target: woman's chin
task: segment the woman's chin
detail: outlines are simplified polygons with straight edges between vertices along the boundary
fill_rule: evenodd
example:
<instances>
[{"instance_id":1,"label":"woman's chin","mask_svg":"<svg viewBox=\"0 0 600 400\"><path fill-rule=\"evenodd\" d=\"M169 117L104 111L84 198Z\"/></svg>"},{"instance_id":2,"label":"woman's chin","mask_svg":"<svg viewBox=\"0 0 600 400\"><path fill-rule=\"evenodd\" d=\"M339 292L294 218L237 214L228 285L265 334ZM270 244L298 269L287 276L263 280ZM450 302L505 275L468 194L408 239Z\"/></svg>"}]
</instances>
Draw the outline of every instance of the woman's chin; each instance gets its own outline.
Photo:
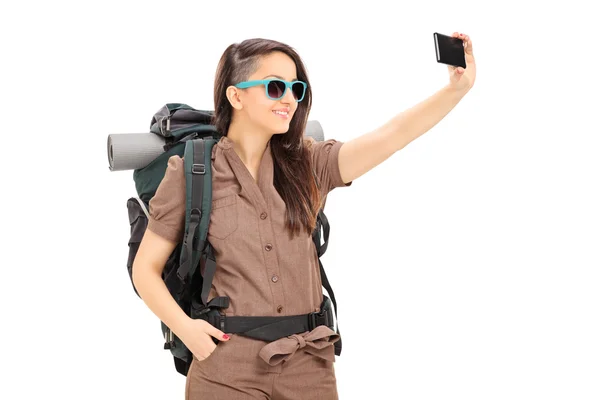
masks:
<instances>
[{"instance_id":1,"label":"woman's chin","mask_svg":"<svg viewBox=\"0 0 600 400\"><path fill-rule=\"evenodd\" d=\"M283 122L273 126L272 127L271 131L275 134L284 134L288 132L289 128L289 122Z\"/></svg>"}]
</instances>

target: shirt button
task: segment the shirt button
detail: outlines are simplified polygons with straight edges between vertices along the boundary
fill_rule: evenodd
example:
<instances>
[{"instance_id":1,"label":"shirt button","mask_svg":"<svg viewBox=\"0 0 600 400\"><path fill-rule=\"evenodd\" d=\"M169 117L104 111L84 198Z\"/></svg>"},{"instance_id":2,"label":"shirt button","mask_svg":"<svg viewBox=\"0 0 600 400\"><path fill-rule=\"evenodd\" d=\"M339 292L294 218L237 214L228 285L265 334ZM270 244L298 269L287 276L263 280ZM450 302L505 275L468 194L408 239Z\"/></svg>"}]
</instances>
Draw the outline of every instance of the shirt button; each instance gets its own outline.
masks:
<instances>
[{"instance_id":1,"label":"shirt button","mask_svg":"<svg viewBox=\"0 0 600 400\"><path fill-rule=\"evenodd\" d=\"M271 279L273 283L274 281L274 283L278 282L279 279L277 275L273 275Z\"/></svg>"},{"instance_id":2,"label":"shirt button","mask_svg":"<svg viewBox=\"0 0 600 400\"><path fill-rule=\"evenodd\" d=\"M261 212L260 218L263 220L267 218L267 214L268 213L264 212L262 214Z\"/></svg>"},{"instance_id":3,"label":"shirt button","mask_svg":"<svg viewBox=\"0 0 600 400\"><path fill-rule=\"evenodd\" d=\"M271 251L273 246L272 247L272 243L271 245L270 243L266 245L265 248L266 251Z\"/></svg>"},{"instance_id":4,"label":"shirt button","mask_svg":"<svg viewBox=\"0 0 600 400\"><path fill-rule=\"evenodd\" d=\"M283 308L280 304L277 308L277 312L280 313L282 312Z\"/></svg>"}]
</instances>

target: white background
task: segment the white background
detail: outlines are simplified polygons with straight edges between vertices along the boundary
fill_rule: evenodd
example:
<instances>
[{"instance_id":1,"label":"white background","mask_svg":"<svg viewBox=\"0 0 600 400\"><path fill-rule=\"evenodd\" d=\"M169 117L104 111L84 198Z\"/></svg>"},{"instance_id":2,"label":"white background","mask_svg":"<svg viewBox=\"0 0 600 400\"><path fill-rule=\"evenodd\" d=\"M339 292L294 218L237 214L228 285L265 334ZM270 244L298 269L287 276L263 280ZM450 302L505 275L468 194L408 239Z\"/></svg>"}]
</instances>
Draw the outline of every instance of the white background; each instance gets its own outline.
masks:
<instances>
[{"instance_id":1,"label":"white background","mask_svg":"<svg viewBox=\"0 0 600 400\"><path fill-rule=\"evenodd\" d=\"M184 1L14 2L2 6L1 43L2 204L1 351L0 399L182 399L186 379L175 372L170 354L163 349L159 321L133 292L126 270L129 232L126 199L136 194L131 171L109 172L106 150L107 134L147 132L152 115L166 102L183 102L198 108L213 109L213 79L219 57L229 44L253 37L273 38L294 46L306 62L314 93L314 104L310 118L320 121L327 137L347 141L380 126L391 117L431 95L448 82L446 66L436 63L432 33L464 32L472 37L478 72L475 87L443 121L349 187L331 192L326 209L332 228L330 246L323 260L337 295L344 350L335 365L341 399L600 399L600 221L598 111L600 107L596 19L592 2L441 1L371 2L224 2Z\"/></svg>"}]
</instances>

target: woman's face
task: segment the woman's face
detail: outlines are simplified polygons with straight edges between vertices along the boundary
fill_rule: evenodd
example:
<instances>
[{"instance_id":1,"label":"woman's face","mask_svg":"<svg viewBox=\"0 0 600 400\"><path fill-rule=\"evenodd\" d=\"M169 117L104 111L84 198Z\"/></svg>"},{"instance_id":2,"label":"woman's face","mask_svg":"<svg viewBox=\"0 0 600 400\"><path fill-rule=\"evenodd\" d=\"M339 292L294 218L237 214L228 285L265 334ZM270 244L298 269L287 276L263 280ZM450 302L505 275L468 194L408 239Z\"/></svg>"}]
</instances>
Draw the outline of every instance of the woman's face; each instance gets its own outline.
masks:
<instances>
[{"instance_id":1,"label":"woman's face","mask_svg":"<svg viewBox=\"0 0 600 400\"><path fill-rule=\"evenodd\" d=\"M290 122L298 106L298 103L289 87L285 92L284 96L278 100L273 100L268 97L266 93L265 85L259 85L240 90L239 93L242 106L241 112L245 114L245 119L249 120L252 124L270 134L282 134L288 132ZM274 52L261 58L258 69L247 80L260 80L272 78L278 78L290 82L297 80L296 69L294 61L287 55L281 52Z\"/></svg>"}]
</instances>

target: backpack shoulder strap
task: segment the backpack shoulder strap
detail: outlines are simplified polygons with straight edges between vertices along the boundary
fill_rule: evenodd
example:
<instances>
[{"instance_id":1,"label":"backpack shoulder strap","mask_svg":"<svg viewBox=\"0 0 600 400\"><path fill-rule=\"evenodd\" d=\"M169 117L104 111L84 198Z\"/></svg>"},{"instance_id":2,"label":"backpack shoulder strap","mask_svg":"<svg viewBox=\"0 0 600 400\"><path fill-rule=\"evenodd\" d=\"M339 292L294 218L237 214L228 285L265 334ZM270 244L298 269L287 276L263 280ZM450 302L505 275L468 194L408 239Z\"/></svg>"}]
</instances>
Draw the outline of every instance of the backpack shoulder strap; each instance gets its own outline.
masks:
<instances>
[{"instance_id":1,"label":"backpack shoulder strap","mask_svg":"<svg viewBox=\"0 0 600 400\"><path fill-rule=\"evenodd\" d=\"M212 148L216 142L214 138L206 137L186 141L184 155L184 162L186 189L186 206L184 238L181 250L180 263L177 274L182 281L187 281L194 273L206 244L206 240L212 204L212 181L211 162Z\"/></svg>"},{"instance_id":2,"label":"backpack shoulder strap","mask_svg":"<svg viewBox=\"0 0 600 400\"><path fill-rule=\"evenodd\" d=\"M208 302L208 297L216 270L216 263L212 247L207 239L212 203L212 173L211 164L213 147L218 142L218 137L207 136L186 141L184 153L184 165L186 180L186 212L185 233L180 258L180 266L177 273L179 277L185 284L190 281L195 274L201 258L204 257L205 261L204 271L200 270L202 285L200 299L202 312L208 312L213 307L226 309L229 305L229 297L217 297Z\"/></svg>"},{"instance_id":3,"label":"backpack shoulder strap","mask_svg":"<svg viewBox=\"0 0 600 400\"><path fill-rule=\"evenodd\" d=\"M335 316L337 322L337 302L332 288L322 263L321 258L326 251L329 240L330 229L329 222L322 208L320 209L317 220L317 225L312 237L314 243L317 250L318 259L322 284L327 291L333 304ZM334 344L336 356L341 354L342 346L341 335L339 330L339 326L336 322L336 332L341 338ZM323 230L323 244L321 244L321 230Z\"/></svg>"}]
</instances>

